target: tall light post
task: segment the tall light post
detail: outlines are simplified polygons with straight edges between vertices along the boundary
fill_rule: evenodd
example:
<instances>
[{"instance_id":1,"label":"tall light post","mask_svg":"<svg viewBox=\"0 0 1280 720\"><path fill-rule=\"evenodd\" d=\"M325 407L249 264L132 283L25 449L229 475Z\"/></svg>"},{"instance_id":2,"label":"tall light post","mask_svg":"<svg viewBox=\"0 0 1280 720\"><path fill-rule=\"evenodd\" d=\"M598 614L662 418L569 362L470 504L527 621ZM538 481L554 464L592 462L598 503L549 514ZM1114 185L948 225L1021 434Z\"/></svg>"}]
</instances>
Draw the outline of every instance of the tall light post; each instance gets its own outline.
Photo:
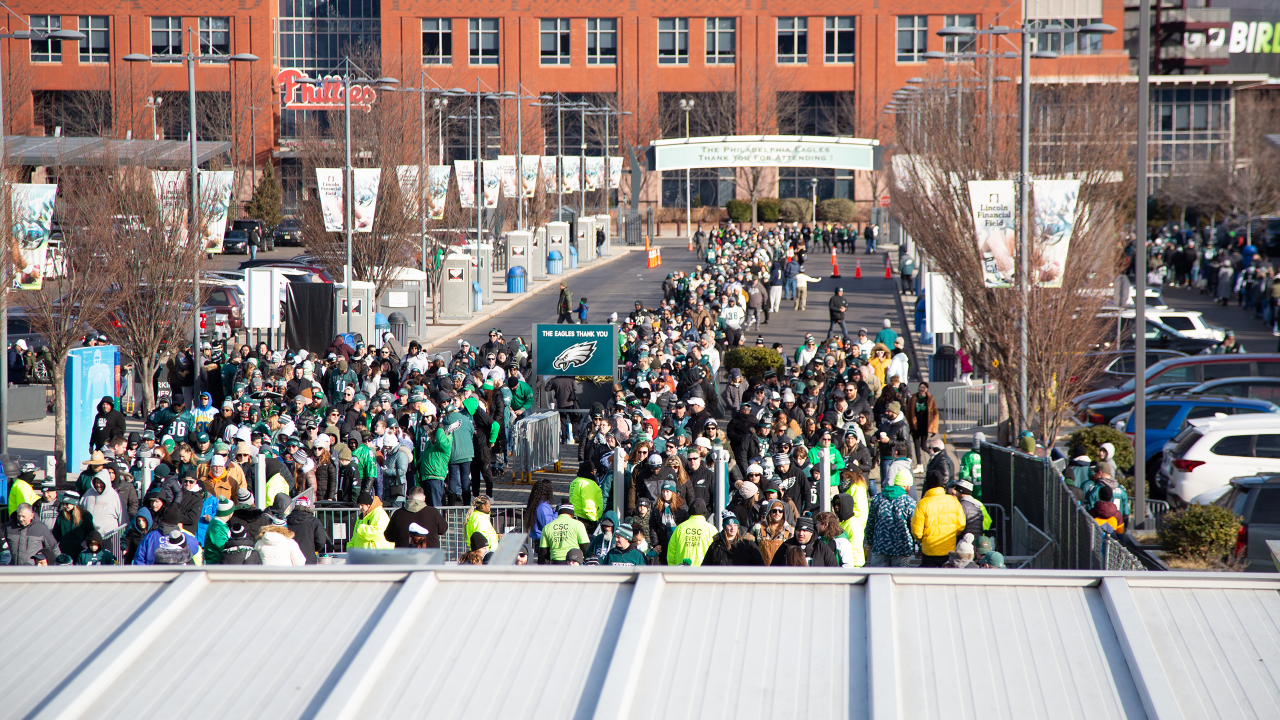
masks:
<instances>
[{"instance_id":1,"label":"tall light post","mask_svg":"<svg viewBox=\"0 0 1280 720\"><path fill-rule=\"evenodd\" d=\"M611 201L609 196L611 175L609 167L611 147L611 141L609 119L611 115L621 117L632 115L630 111L618 111L606 106L586 114L594 116L600 116L604 118L604 138L602 142L602 150L605 160L605 214L609 215Z\"/></svg>"},{"instance_id":2,"label":"tall light post","mask_svg":"<svg viewBox=\"0 0 1280 720\"><path fill-rule=\"evenodd\" d=\"M352 86L358 84L372 84L383 87L399 83L398 79L389 77L371 78L363 76L368 74L353 63L348 57L343 57L343 73L335 79L341 84L344 109L344 134L345 158L343 171L344 191L346 261L344 271L344 280L346 299L346 333L351 333L351 319L353 308L351 298L351 287L354 280L352 249L354 188L351 139L351 118L350 91ZM323 85L327 80L318 78L301 78L296 81L303 84ZM353 69L362 75L353 75Z\"/></svg>"},{"instance_id":3,"label":"tall light post","mask_svg":"<svg viewBox=\"0 0 1280 720\"><path fill-rule=\"evenodd\" d=\"M491 118L482 115L481 106L482 99L494 95L492 91L485 92L481 90L482 80L476 78L476 91L470 91L460 88L455 88L446 93L445 97L452 97L475 98L474 117L476 123L475 128L475 169L474 176L475 180L476 232L476 257L479 257L480 247L482 243L483 221L483 187L482 170L483 148L482 139L483 135L482 120ZM466 116L456 116L461 118Z\"/></svg>"},{"instance_id":4,"label":"tall light post","mask_svg":"<svg viewBox=\"0 0 1280 720\"><path fill-rule=\"evenodd\" d=\"M543 95L539 97L540 102L530 103L534 107L555 108L557 115L557 161L556 176L557 214L563 206L563 110L568 109L575 109L587 104L579 101L569 101L561 93L554 95Z\"/></svg>"},{"instance_id":5,"label":"tall light post","mask_svg":"<svg viewBox=\"0 0 1280 720\"><path fill-rule=\"evenodd\" d=\"M810 178L811 194L812 199L811 210L811 225L816 226L816 208L817 202L816 193L818 182L817 178Z\"/></svg>"},{"instance_id":6,"label":"tall light post","mask_svg":"<svg viewBox=\"0 0 1280 720\"><path fill-rule=\"evenodd\" d=\"M417 93L419 97L420 113L420 164L418 180L418 213L420 217L420 238L421 268L425 276L427 272L427 249L426 245L427 231L427 202L426 198L428 175L426 108L426 98L428 94L437 94L447 92L443 87L428 87L426 83L431 77L424 70L420 72L420 86L399 88L395 92L410 93ZM440 161L443 164L443 149L441 144ZM440 99L433 98L433 102Z\"/></svg>"},{"instance_id":7,"label":"tall light post","mask_svg":"<svg viewBox=\"0 0 1280 720\"><path fill-rule=\"evenodd\" d=\"M517 92L507 91L498 93L491 94L486 97L499 101L514 101L516 105L517 143L515 158L517 178L517 191L518 229L524 230L524 215L523 211L524 201L520 179L523 165L522 134L522 101L540 99L540 95L522 95ZM518 89L524 89L522 85L517 84Z\"/></svg>"},{"instance_id":8,"label":"tall light post","mask_svg":"<svg viewBox=\"0 0 1280 720\"><path fill-rule=\"evenodd\" d=\"M248 107L251 116L251 129L250 134L252 163L251 186L256 189L257 181L256 174L257 170L256 145L256 114L262 109L252 105Z\"/></svg>"},{"instance_id":9,"label":"tall light post","mask_svg":"<svg viewBox=\"0 0 1280 720\"><path fill-rule=\"evenodd\" d=\"M691 217L691 197L692 193L691 180L691 170L686 167L686 231L688 236L692 238ZM686 142L690 137L690 112L694 108L696 101L693 99L682 99L678 102L685 115Z\"/></svg>"},{"instance_id":10,"label":"tall light post","mask_svg":"<svg viewBox=\"0 0 1280 720\"><path fill-rule=\"evenodd\" d=\"M0 353L4 354L3 361L0 361L0 455L8 452L8 414L7 410L8 388L8 364L7 359L8 341L7 324L8 318L9 294L12 285L6 259L6 269L0 276L5 284L0 289ZM86 37L83 33L67 30L60 30L45 32L31 29L9 33L0 33L0 39L73 41L83 41ZM0 70L0 201L9 204L8 195L6 191L7 179L3 170L6 161L4 136L6 132L3 98L3 72ZM11 14L30 28L25 19L10 10Z\"/></svg>"},{"instance_id":11,"label":"tall light post","mask_svg":"<svg viewBox=\"0 0 1280 720\"><path fill-rule=\"evenodd\" d=\"M1147 170L1149 114L1150 22L1150 0L1139 0L1139 39L1136 156L1135 259L1135 398L1134 415L1135 423L1134 446L1134 503L1132 524L1136 527L1144 527L1146 490L1145 465L1146 450L1145 431L1145 392L1146 352L1145 319L1147 209Z\"/></svg>"},{"instance_id":12,"label":"tall light post","mask_svg":"<svg viewBox=\"0 0 1280 720\"><path fill-rule=\"evenodd\" d=\"M1020 146L1018 251L1018 280L1021 316L1019 339L1019 410L1023 424L1029 424L1026 359L1028 355L1029 333L1029 293L1031 282L1029 275L1030 237L1030 209L1029 200L1030 166L1029 151L1031 86L1030 77L1030 59L1053 59L1059 57L1056 52L1044 51L1030 52L1030 36L1037 34L1061 34L1066 32L1065 27L1054 25L1034 29L1027 24L1027 0L1022 0L1022 25L1015 30L1001 25L980 29L951 26L940 29L937 34L944 37L970 37L980 35L1004 35L1015 34L1020 36L1019 58L1021 62L1020 93ZM1074 30L1078 35L1113 34L1117 28L1104 23L1092 23ZM957 58L984 57L1010 57L1014 53L973 53L966 52L945 55ZM927 53L931 59L936 56Z\"/></svg>"},{"instance_id":13,"label":"tall light post","mask_svg":"<svg viewBox=\"0 0 1280 720\"><path fill-rule=\"evenodd\" d=\"M204 55L197 52L199 45L199 35L194 28L187 28L188 50L185 54L127 54L122 59L128 62L164 62L181 59L186 63L188 78L188 107L189 179L190 195L188 243L200 242L199 223L200 208L199 199L199 171L198 167L195 71L197 61L205 63L255 62L259 57L250 53L240 53L228 56L214 54ZM200 318L201 312L200 267L199 256L205 252L202 247L197 254L193 276L192 315L193 331L191 351L191 361L195 367L193 383L193 397L198 398L200 394L200 382L199 371L202 366L200 344Z\"/></svg>"}]
</instances>

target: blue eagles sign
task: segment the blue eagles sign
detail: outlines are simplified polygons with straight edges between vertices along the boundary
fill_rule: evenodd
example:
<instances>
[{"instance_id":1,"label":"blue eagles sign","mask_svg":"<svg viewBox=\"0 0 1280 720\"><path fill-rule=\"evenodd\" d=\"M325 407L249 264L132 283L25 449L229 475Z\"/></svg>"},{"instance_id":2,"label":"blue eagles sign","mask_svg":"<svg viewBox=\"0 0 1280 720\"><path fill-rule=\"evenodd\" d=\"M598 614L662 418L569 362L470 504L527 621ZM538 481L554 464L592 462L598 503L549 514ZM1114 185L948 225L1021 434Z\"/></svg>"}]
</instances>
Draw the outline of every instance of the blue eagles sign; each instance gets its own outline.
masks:
<instances>
[{"instance_id":1,"label":"blue eagles sign","mask_svg":"<svg viewBox=\"0 0 1280 720\"><path fill-rule=\"evenodd\" d=\"M547 324L533 326L533 348L535 372L540 375L614 376L616 370L617 344L617 328L611 325L580 325Z\"/></svg>"}]
</instances>

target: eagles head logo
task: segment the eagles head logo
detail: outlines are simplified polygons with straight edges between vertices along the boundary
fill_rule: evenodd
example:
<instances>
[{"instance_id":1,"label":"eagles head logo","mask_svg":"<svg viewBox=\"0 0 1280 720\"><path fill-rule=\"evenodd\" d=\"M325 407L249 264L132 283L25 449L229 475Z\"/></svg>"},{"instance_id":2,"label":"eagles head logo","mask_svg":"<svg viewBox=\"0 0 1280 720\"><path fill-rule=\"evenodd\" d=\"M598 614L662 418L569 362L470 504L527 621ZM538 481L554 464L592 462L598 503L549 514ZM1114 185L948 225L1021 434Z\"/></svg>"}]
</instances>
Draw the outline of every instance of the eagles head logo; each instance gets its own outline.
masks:
<instances>
[{"instance_id":1,"label":"eagles head logo","mask_svg":"<svg viewBox=\"0 0 1280 720\"><path fill-rule=\"evenodd\" d=\"M583 366L593 357L597 345L596 341L584 341L570 346L556 356L552 363L552 367L556 370L562 371Z\"/></svg>"}]
</instances>

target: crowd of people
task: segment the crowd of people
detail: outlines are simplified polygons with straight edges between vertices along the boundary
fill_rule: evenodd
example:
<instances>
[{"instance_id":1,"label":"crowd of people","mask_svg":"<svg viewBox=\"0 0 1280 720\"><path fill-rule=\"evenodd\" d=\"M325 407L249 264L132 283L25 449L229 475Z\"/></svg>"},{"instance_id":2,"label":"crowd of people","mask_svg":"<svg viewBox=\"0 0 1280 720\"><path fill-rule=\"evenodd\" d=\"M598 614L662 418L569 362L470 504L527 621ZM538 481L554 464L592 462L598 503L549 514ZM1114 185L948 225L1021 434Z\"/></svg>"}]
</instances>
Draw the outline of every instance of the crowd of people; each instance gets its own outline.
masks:
<instances>
[{"instance_id":1,"label":"crowd of people","mask_svg":"<svg viewBox=\"0 0 1280 720\"><path fill-rule=\"evenodd\" d=\"M1003 567L983 505L980 455L970 451L957 469L938 436L938 409L927 382L908 383L913 372L904 340L887 319L873 331L847 328L848 302L839 288L827 300L828 334L798 337L794 352L775 342L767 361L745 368L724 366L727 352L747 344L745 333L770 321L786 299L799 311L807 301L806 252L833 243L851 248L857 234L804 226L752 231L725 224L707 233L696 269L667 276L661 303L608 317L619 326L619 376L608 401L579 409L571 376L546 379L547 396L566 420L562 440L576 445L579 463L567 496L557 497L546 479L532 487L523 520L530 539L521 563L902 566L918 556L923 566ZM398 357L389 343L373 349L338 336L322 354L206 343L197 354L175 353L143 430L131 432L115 397L102 397L90 439L93 455L63 491L21 467L7 468L11 564L316 563L333 546L314 510L321 504L357 508L347 547L438 547L449 526L439 508L462 505L470 509L462 530L469 549L459 561L484 563L500 541L489 518L494 479L503 473L511 427L535 405L528 347L520 337L507 340L496 327L479 348L460 340L456 352L428 354L415 341ZM104 551L103 538L124 529L120 557ZM721 488L715 483L717 460L725 466ZM557 301L560 316L570 295L565 287ZM254 500L263 477L263 508Z\"/></svg>"}]
</instances>

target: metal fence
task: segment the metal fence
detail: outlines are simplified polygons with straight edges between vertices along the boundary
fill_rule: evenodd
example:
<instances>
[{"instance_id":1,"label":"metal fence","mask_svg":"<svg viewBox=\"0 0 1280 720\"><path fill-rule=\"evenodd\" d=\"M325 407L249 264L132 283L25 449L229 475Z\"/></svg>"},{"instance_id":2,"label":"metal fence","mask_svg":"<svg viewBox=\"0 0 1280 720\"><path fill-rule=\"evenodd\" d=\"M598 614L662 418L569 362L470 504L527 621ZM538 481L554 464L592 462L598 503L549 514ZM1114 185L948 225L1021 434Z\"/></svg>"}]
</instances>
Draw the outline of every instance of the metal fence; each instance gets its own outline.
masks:
<instances>
[{"instance_id":1,"label":"metal fence","mask_svg":"<svg viewBox=\"0 0 1280 720\"><path fill-rule=\"evenodd\" d=\"M360 516L359 507L317 507L315 512L330 538L332 552L345 552L351 535ZM438 507L448 525L448 530L439 540L447 561L454 561L469 549L469 538L464 537L466 518L472 509L462 506ZM512 504L492 504L490 512L491 521L498 534L524 530L524 506ZM393 508L386 508L392 514L399 511Z\"/></svg>"},{"instance_id":2,"label":"metal fence","mask_svg":"<svg viewBox=\"0 0 1280 720\"><path fill-rule=\"evenodd\" d=\"M999 385L995 383L985 383L981 385L969 386L964 385L946 388L938 407L940 430L944 432L953 432L970 428L993 426L999 422Z\"/></svg>"},{"instance_id":3,"label":"metal fence","mask_svg":"<svg viewBox=\"0 0 1280 720\"><path fill-rule=\"evenodd\" d=\"M556 411L544 411L519 420L513 427L512 451L508 465L513 475L531 473L554 465L560 460L560 434L561 422L560 413Z\"/></svg>"},{"instance_id":4,"label":"metal fence","mask_svg":"<svg viewBox=\"0 0 1280 720\"><path fill-rule=\"evenodd\" d=\"M1057 470L1050 461L991 444L983 444L981 450L983 469L983 501L1011 508L1023 517L1026 523L1040 529L1056 543L1054 566L1059 569L1125 570L1143 570L1143 564L1113 536L1102 529L1075 498Z\"/></svg>"},{"instance_id":5,"label":"metal fence","mask_svg":"<svg viewBox=\"0 0 1280 720\"><path fill-rule=\"evenodd\" d=\"M124 536L129 527L129 523L120 526L103 537L101 547L111 552L116 559L117 563L124 563L123 552L123 542Z\"/></svg>"},{"instance_id":6,"label":"metal fence","mask_svg":"<svg viewBox=\"0 0 1280 720\"><path fill-rule=\"evenodd\" d=\"M1148 499L1145 500L1146 516L1150 518L1154 521L1154 528L1158 530L1162 529L1165 515L1169 512L1170 506L1167 501Z\"/></svg>"},{"instance_id":7,"label":"metal fence","mask_svg":"<svg viewBox=\"0 0 1280 720\"><path fill-rule=\"evenodd\" d=\"M1018 565L1018 569L1055 569L1057 545L1048 535L1028 522L1026 516L1016 507L1012 514L1012 538L1009 555L1027 558Z\"/></svg>"}]
</instances>

